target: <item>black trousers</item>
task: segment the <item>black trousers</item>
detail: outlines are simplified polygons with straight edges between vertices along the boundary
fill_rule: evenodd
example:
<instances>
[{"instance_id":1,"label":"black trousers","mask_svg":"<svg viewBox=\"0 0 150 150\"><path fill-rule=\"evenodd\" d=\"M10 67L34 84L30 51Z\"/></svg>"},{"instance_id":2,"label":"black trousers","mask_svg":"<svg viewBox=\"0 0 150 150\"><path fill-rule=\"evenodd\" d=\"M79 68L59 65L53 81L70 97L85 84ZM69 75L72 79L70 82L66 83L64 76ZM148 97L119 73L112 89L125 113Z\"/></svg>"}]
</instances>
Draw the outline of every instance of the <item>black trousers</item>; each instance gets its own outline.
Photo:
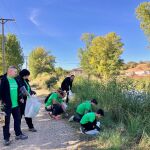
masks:
<instances>
[{"instance_id":1,"label":"black trousers","mask_svg":"<svg viewBox=\"0 0 150 150\"><path fill-rule=\"evenodd\" d=\"M14 107L16 108L8 108L10 109L5 108L5 114L6 112L5 121L5 126L3 126L3 135L5 140L9 140L10 136L10 122L11 114L12 114L14 121L14 128L16 136L20 136L18 135L22 134L21 129L21 116L19 107Z\"/></svg>"},{"instance_id":2,"label":"black trousers","mask_svg":"<svg viewBox=\"0 0 150 150\"><path fill-rule=\"evenodd\" d=\"M35 128L34 127L32 122L32 118L29 118L25 117L26 124L28 125L29 129ZM24 114L25 112L25 107L26 103L23 103L21 104L20 105L21 117L21 119Z\"/></svg>"},{"instance_id":3,"label":"black trousers","mask_svg":"<svg viewBox=\"0 0 150 150\"><path fill-rule=\"evenodd\" d=\"M82 118L84 116L77 113L73 116L75 117L72 119L76 122L80 122L80 121Z\"/></svg>"},{"instance_id":4,"label":"black trousers","mask_svg":"<svg viewBox=\"0 0 150 150\"><path fill-rule=\"evenodd\" d=\"M86 130L84 131L89 131L94 129L98 127L96 127L97 120L96 119L92 122L89 122L85 124L81 124L81 126Z\"/></svg>"},{"instance_id":5,"label":"black trousers","mask_svg":"<svg viewBox=\"0 0 150 150\"><path fill-rule=\"evenodd\" d=\"M69 91L65 91L67 92L66 103L69 103Z\"/></svg>"},{"instance_id":6,"label":"black trousers","mask_svg":"<svg viewBox=\"0 0 150 150\"><path fill-rule=\"evenodd\" d=\"M53 104L52 107L52 114L55 116L62 114L64 112L61 106L62 105L57 104Z\"/></svg>"}]
</instances>

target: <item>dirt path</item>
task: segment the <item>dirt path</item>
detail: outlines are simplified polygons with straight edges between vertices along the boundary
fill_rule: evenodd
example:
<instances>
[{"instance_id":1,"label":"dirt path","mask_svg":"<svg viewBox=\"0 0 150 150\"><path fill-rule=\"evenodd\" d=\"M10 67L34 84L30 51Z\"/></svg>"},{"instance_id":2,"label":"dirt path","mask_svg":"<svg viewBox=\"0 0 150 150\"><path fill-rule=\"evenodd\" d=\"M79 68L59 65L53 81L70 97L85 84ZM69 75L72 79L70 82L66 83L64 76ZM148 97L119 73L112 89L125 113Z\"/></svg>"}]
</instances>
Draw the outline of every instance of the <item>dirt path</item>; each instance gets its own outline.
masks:
<instances>
[{"instance_id":1,"label":"dirt path","mask_svg":"<svg viewBox=\"0 0 150 150\"><path fill-rule=\"evenodd\" d=\"M38 116L33 120L36 130L37 128L38 132L34 133L29 132L26 124L25 123L24 119L22 119L22 129L23 133L27 134L30 137L26 140L22 141L20 140L16 141L13 129L13 120L11 120L11 135L12 143L10 146L6 147L3 146L2 132L2 128L0 128L0 150L68 150L76 150L79 144L79 137L75 130L71 128L71 127L66 121L62 120L57 121L50 119L44 109L44 107L43 105Z\"/></svg>"}]
</instances>

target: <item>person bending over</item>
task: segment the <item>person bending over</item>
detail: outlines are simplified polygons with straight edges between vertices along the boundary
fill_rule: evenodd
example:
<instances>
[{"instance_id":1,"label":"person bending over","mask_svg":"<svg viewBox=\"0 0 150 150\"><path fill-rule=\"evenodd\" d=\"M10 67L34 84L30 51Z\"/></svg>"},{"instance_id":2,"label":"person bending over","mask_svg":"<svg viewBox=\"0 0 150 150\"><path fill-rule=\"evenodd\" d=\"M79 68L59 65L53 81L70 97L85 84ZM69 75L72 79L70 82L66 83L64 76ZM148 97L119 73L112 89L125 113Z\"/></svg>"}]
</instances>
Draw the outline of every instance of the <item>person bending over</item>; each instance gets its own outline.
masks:
<instances>
[{"instance_id":1,"label":"person bending over","mask_svg":"<svg viewBox=\"0 0 150 150\"><path fill-rule=\"evenodd\" d=\"M56 119L60 119L62 113L66 111L65 110L63 103L63 99L61 99L65 97L65 93L61 90L57 90L59 91L52 93L45 104L46 109L49 109L50 110L49 114L52 118Z\"/></svg>"},{"instance_id":2,"label":"person bending over","mask_svg":"<svg viewBox=\"0 0 150 150\"><path fill-rule=\"evenodd\" d=\"M100 128L96 125L97 123L97 119L102 117L103 115L104 117L104 111L102 109L98 109L97 112L90 112L84 115L81 120L80 122L81 128L80 128L83 133L87 133L85 132L96 129L99 131L100 131Z\"/></svg>"},{"instance_id":3,"label":"person bending over","mask_svg":"<svg viewBox=\"0 0 150 150\"><path fill-rule=\"evenodd\" d=\"M78 105L76 110L76 114L72 116L69 120L69 122L73 121L80 122L80 121L84 114L85 114L92 111L92 107L97 105L98 103L96 99L91 99L93 100L89 100L82 103Z\"/></svg>"}]
</instances>

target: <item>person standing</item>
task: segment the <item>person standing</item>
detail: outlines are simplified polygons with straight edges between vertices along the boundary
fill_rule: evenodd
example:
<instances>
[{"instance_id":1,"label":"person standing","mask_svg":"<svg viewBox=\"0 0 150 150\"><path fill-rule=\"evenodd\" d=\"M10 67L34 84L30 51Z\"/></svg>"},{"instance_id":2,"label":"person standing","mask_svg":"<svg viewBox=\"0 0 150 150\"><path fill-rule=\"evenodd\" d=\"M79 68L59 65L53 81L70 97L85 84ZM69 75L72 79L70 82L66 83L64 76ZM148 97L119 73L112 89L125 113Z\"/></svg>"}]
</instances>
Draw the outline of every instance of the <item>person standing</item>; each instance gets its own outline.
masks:
<instances>
[{"instance_id":1,"label":"person standing","mask_svg":"<svg viewBox=\"0 0 150 150\"><path fill-rule=\"evenodd\" d=\"M69 76L71 77L66 77L63 81L61 85L61 87L62 91L66 91L67 94L66 103L70 102L69 101L69 97L68 99L69 94L69 90L73 91L72 90L72 84L75 77L74 75Z\"/></svg>"},{"instance_id":2,"label":"person standing","mask_svg":"<svg viewBox=\"0 0 150 150\"><path fill-rule=\"evenodd\" d=\"M5 125L3 127L4 145L8 146L9 145L11 144L10 137L10 122L11 114L12 114L14 121L14 128L16 137L16 140L20 140L18 139L24 140L28 138L28 136L27 136L22 133L20 125L21 125L21 117L19 105L19 85L15 79L16 75L17 75L17 71L16 67L12 66L11 65L8 69L7 74L3 76L2 80L1 78L1 83L0 90L2 102L4 105L4 111L6 115L5 118Z\"/></svg>"},{"instance_id":3,"label":"person standing","mask_svg":"<svg viewBox=\"0 0 150 150\"><path fill-rule=\"evenodd\" d=\"M22 117L25 113L25 109L27 98L29 95L34 95L37 93L34 91L32 91L29 83L29 79L30 73L27 69L24 69L20 71L19 74L16 79L20 86L20 87L24 87L27 92L23 94L21 101L20 99L20 105L21 117L22 119ZM33 132L37 132L37 131L34 127L32 122L32 118L25 117L25 120L28 126L29 130L29 131Z\"/></svg>"}]
</instances>

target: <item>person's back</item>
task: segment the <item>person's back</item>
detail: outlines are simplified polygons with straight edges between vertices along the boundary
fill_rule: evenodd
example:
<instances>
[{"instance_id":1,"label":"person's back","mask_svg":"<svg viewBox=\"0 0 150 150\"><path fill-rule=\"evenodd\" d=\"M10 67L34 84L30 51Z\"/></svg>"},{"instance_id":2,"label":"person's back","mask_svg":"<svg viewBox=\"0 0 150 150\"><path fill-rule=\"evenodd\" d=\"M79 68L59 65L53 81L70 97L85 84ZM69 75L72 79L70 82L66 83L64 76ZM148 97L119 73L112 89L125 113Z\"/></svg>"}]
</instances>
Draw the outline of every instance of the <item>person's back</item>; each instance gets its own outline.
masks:
<instances>
[{"instance_id":1,"label":"person's back","mask_svg":"<svg viewBox=\"0 0 150 150\"><path fill-rule=\"evenodd\" d=\"M89 101L85 101L87 102L84 102L79 105L78 106L76 110L76 114L77 113L81 115L85 115L84 114L90 111L92 111L91 104L91 102Z\"/></svg>"},{"instance_id":2,"label":"person's back","mask_svg":"<svg viewBox=\"0 0 150 150\"><path fill-rule=\"evenodd\" d=\"M89 123L90 121L92 123L96 118L96 116L94 112L90 112L86 114L82 117L82 118L80 122L80 123L84 125L85 124Z\"/></svg>"},{"instance_id":3,"label":"person's back","mask_svg":"<svg viewBox=\"0 0 150 150\"><path fill-rule=\"evenodd\" d=\"M70 77L66 77L63 81L61 85L61 89L64 91L69 91L69 87L71 83Z\"/></svg>"},{"instance_id":4,"label":"person's back","mask_svg":"<svg viewBox=\"0 0 150 150\"><path fill-rule=\"evenodd\" d=\"M99 133L100 129L97 125L97 118L99 118L103 116L104 116L104 111L101 109L99 109L95 112L90 112L84 115L81 120L80 122L81 128L80 129L82 133L84 133L88 131L96 129Z\"/></svg>"},{"instance_id":5,"label":"person's back","mask_svg":"<svg viewBox=\"0 0 150 150\"><path fill-rule=\"evenodd\" d=\"M96 105L98 104L96 103L98 103L96 99L91 99L93 100L88 100L78 105L76 110L76 114L70 117L69 122L73 121L80 122L80 121L84 114L85 114L92 111L92 107Z\"/></svg>"},{"instance_id":6,"label":"person's back","mask_svg":"<svg viewBox=\"0 0 150 150\"><path fill-rule=\"evenodd\" d=\"M48 99L46 103L45 104L46 107L52 105L53 104L53 100L57 100L58 98L58 93L55 92L51 94Z\"/></svg>"}]
</instances>

